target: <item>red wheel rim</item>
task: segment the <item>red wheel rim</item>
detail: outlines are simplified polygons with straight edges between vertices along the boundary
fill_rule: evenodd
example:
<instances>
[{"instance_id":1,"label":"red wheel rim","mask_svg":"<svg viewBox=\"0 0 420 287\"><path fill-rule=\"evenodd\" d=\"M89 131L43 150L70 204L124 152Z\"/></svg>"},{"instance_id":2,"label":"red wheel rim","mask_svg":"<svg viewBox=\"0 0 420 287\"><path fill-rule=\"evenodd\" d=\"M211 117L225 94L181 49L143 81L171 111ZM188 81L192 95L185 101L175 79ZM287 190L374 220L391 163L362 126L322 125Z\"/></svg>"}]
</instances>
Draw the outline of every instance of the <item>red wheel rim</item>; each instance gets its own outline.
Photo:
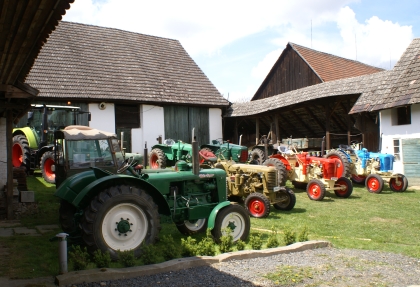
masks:
<instances>
[{"instance_id":1,"label":"red wheel rim","mask_svg":"<svg viewBox=\"0 0 420 287\"><path fill-rule=\"evenodd\" d=\"M332 155L327 158L332 159L336 159L340 160L340 163L337 169L337 177L341 177L344 176L344 166L343 162L342 162L340 157L335 155Z\"/></svg>"},{"instance_id":2,"label":"red wheel rim","mask_svg":"<svg viewBox=\"0 0 420 287\"><path fill-rule=\"evenodd\" d=\"M15 144L12 149L12 162L14 167L19 167L22 165L23 161L23 155L22 150L20 146L21 145Z\"/></svg>"},{"instance_id":3,"label":"red wheel rim","mask_svg":"<svg viewBox=\"0 0 420 287\"><path fill-rule=\"evenodd\" d=\"M348 191L348 185L344 182L346 181L340 180L338 181L336 181L336 185L340 185L340 187L345 186L345 188L344 189L336 190L337 193L341 195L346 195L346 194Z\"/></svg>"},{"instance_id":4,"label":"red wheel rim","mask_svg":"<svg viewBox=\"0 0 420 287\"><path fill-rule=\"evenodd\" d=\"M375 178L370 178L367 183L367 187L373 192L377 192L379 190L380 184L379 180Z\"/></svg>"},{"instance_id":5,"label":"red wheel rim","mask_svg":"<svg viewBox=\"0 0 420 287\"><path fill-rule=\"evenodd\" d=\"M151 154L150 161L150 167L153 169L157 169L159 168L158 159L157 155L153 154L152 156Z\"/></svg>"},{"instance_id":6,"label":"red wheel rim","mask_svg":"<svg viewBox=\"0 0 420 287\"><path fill-rule=\"evenodd\" d=\"M402 190L404 186L403 179L404 178L399 177L397 178L392 178L390 182L391 185L394 190L398 191Z\"/></svg>"},{"instance_id":7,"label":"red wheel rim","mask_svg":"<svg viewBox=\"0 0 420 287\"><path fill-rule=\"evenodd\" d=\"M357 182L363 182L366 178L365 176L361 176L353 174L351 175L353 180Z\"/></svg>"},{"instance_id":8,"label":"red wheel rim","mask_svg":"<svg viewBox=\"0 0 420 287\"><path fill-rule=\"evenodd\" d=\"M55 174L52 170L52 166L54 165L54 160L53 160L50 158L49 158L45 160L44 165L44 172L45 176L49 178L49 179L53 179L55 178Z\"/></svg>"},{"instance_id":9,"label":"red wheel rim","mask_svg":"<svg viewBox=\"0 0 420 287\"><path fill-rule=\"evenodd\" d=\"M321 195L321 187L317 184L315 183L311 183L308 187L308 192L311 198L315 198L316 199L320 197Z\"/></svg>"},{"instance_id":10,"label":"red wheel rim","mask_svg":"<svg viewBox=\"0 0 420 287\"><path fill-rule=\"evenodd\" d=\"M256 217L262 216L265 212L266 208L264 202L258 199L253 199L249 201L248 208L251 214Z\"/></svg>"}]
</instances>

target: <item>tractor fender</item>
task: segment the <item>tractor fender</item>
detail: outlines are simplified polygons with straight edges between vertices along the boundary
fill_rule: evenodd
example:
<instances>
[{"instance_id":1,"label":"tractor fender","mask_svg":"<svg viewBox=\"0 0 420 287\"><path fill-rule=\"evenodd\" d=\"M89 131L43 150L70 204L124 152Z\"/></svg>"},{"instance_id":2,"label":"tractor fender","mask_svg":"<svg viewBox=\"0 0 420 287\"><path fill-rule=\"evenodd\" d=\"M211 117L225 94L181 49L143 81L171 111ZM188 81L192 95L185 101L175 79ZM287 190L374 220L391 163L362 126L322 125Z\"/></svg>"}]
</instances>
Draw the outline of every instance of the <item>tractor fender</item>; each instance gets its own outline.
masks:
<instances>
[{"instance_id":1,"label":"tractor fender","mask_svg":"<svg viewBox=\"0 0 420 287\"><path fill-rule=\"evenodd\" d=\"M217 214L220 210L227 206L231 204L231 202L229 201L225 201L220 203L214 207L210 214L210 215L208 219L208 228L212 230L214 227Z\"/></svg>"},{"instance_id":2,"label":"tractor fender","mask_svg":"<svg viewBox=\"0 0 420 287\"><path fill-rule=\"evenodd\" d=\"M18 135L24 135L28 141L29 147L29 148L33 149L37 149L38 147L38 142L37 137L34 132L30 127L25 127L21 128L13 129L13 136Z\"/></svg>"},{"instance_id":3,"label":"tractor fender","mask_svg":"<svg viewBox=\"0 0 420 287\"><path fill-rule=\"evenodd\" d=\"M129 175L111 175L104 177L100 178L94 181L82 189L74 198L71 203L74 207L84 208L88 205L92 198L101 192L105 188L114 185L122 184L134 186L142 188L148 195L152 197L154 201L157 205L160 214L171 215L170 209L168 203L160 192L151 184L139 178L134 177Z\"/></svg>"}]
</instances>

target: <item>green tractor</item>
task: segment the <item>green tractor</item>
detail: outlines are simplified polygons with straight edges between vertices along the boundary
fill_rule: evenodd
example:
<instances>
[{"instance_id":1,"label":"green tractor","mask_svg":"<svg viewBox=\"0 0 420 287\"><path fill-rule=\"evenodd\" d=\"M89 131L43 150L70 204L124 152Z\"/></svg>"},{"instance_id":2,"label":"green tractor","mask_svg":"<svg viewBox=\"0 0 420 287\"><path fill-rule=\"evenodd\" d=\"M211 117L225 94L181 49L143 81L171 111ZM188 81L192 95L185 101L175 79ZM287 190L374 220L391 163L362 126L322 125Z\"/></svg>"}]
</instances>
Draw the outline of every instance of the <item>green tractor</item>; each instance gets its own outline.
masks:
<instances>
[{"instance_id":1,"label":"green tractor","mask_svg":"<svg viewBox=\"0 0 420 287\"><path fill-rule=\"evenodd\" d=\"M231 230L234 241L247 239L250 231L250 220L245 208L227 200L226 173L223 169L200 169L197 142L192 142L192 164L180 159L176 165L177 171L166 169L143 169L134 156L124 158L115 136L89 138L90 135L82 130L73 135L68 131L55 131L56 171L56 194L61 200L59 212L60 223L63 231L69 234L69 241L80 242L88 247L89 253L96 250L109 251L113 259L117 259L118 251L134 250L135 256L140 256L143 245L152 244L158 239L161 215L170 217L180 232L187 235L205 231L209 228L215 240L219 241L228 226ZM90 160L88 170L71 175L70 166L75 164L76 159L86 159L87 155L83 156L84 153L89 153ZM98 157L92 160L92 150L86 147L87 140L92 140ZM118 165L116 172L110 171ZM80 147L75 154L74 147Z\"/></svg>"},{"instance_id":2,"label":"green tractor","mask_svg":"<svg viewBox=\"0 0 420 287\"><path fill-rule=\"evenodd\" d=\"M152 169L163 169L170 166L174 166L178 160L183 160L190 163L192 159L192 145L180 141L176 142L171 139L166 139L163 143L154 145L149 155L149 164ZM224 160L232 160L241 163L245 163L248 159L248 148L244 146L232 144L226 141L218 139L211 142L213 143L201 145L199 152L199 163L213 166L216 162L218 158Z\"/></svg>"},{"instance_id":3,"label":"green tractor","mask_svg":"<svg viewBox=\"0 0 420 287\"><path fill-rule=\"evenodd\" d=\"M32 105L28 113L27 122L18 125L13 131L12 162L14 167L19 167L23 166L30 172L37 168L41 168L42 176L46 182L55 183L55 174L53 170L54 163L53 142L53 134L55 130L62 129L67 126L77 124L78 115L85 113L91 115L87 112L80 111L80 107L68 106L44 105Z\"/></svg>"}]
</instances>

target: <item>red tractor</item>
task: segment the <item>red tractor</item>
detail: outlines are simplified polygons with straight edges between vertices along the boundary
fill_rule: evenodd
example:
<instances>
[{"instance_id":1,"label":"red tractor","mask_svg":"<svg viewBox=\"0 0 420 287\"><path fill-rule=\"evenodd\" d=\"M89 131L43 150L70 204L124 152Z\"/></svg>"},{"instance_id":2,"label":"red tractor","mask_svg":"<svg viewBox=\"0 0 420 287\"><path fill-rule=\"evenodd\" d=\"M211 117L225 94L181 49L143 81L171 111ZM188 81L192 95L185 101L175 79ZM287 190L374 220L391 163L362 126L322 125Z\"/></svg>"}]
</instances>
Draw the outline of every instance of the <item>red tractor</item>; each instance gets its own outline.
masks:
<instances>
[{"instance_id":1,"label":"red tractor","mask_svg":"<svg viewBox=\"0 0 420 287\"><path fill-rule=\"evenodd\" d=\"M347 198L351 195L353 188L351 181L347 178L338 176L340 170L342 169L340 160L336 158L327 158L312 156L307 152L299 152L290 150L285 146L279 146L278 153L270 156L264 163L264 165L277 167L278 172L279 184L282 186L289 179L296 188L306 188L308 196L311 200L321 200L324 198L326 191L334 191L337 197Z\"/></svg>"}]
</instances>

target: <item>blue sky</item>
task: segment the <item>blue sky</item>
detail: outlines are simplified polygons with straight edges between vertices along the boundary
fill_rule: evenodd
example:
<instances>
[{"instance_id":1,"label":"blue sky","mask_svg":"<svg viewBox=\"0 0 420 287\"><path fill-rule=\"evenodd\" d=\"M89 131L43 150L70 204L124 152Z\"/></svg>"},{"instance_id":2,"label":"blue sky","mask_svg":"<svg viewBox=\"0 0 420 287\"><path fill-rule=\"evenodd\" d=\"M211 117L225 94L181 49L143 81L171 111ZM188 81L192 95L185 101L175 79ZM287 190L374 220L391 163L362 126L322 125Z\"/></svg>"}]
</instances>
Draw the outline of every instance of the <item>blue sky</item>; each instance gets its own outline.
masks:
<instances>
[{"instance_id":1,"label":"blue sky","mask_svg":"<svg viewBox=\"0 0 420 287\"><path fill-rule=\"evenodd\" d=\"M62 20L114 28L178 40L223 96L233 102L241 102L250 100L277 59L286 46L290 42L385 69L391 69L398 60L413 38L420 37L420 1L414 0L381 0L258 0L211 0L177 0L144 1L140 0L75 0Z\"/></svg>"}]
</instances>

